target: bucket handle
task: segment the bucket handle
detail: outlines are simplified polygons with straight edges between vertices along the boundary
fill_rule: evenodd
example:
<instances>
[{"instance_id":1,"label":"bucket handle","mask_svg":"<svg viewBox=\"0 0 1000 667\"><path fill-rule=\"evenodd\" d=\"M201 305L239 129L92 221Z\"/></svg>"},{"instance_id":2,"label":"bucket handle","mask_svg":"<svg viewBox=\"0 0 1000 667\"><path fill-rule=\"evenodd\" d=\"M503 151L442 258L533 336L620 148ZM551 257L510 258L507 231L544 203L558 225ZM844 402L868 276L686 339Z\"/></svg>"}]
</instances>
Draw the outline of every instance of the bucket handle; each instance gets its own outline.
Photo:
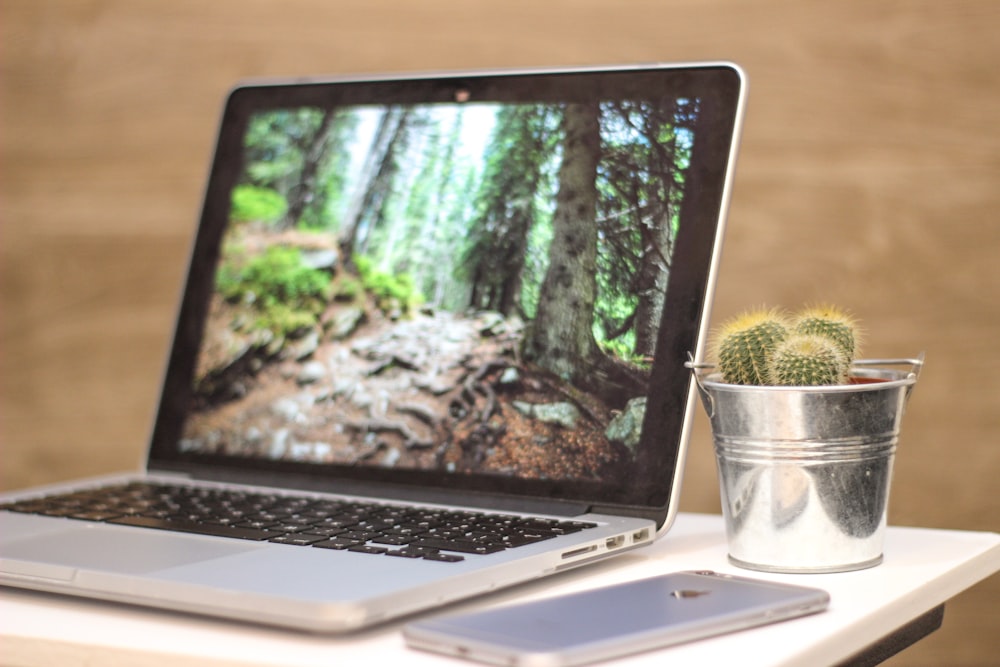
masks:
<instances>
[{"instance_id":1,"label":"bucket handle","mask_svg":"<svg viewBox=\"0 0 1000 667\"><path fill-rule=\"evenodd\" d=\"M700 395L706 408L709 418L714 417L714 400L712 396L702 384L700 371L706 371L715 369L715 365L707 362L696 362L690 350L687 354L689 360L684 364L686 368L690 369Z\"/></svg>"},{"instance_id":2,"label":"bucket handle","mask_svg":"<svg viewBox=\"0 0 1000 667\"><path fill-rule=\"evenodd\" d=\"M852 366L903 366L908 365L912 367L908 377L915 380L918 378L923 366L925 354L922 351L917 357L913 358L866 359L860 359L852 361Z\"/></svg>"},{"instance_id":3,"label":"bucket handle","mask_svg":"<svg viewBox=\"0 0 1000 667\"><path fill-rule=\"evenodd\" d=\"M865 359L852 361L852 366L903 366L910 365L911 369L906 379L912 379L914 382L910 384L906 388L904 401L908 401L918 379L924 363L925 353L921 352L914 358Z\"/></svg>"}]
</instances>

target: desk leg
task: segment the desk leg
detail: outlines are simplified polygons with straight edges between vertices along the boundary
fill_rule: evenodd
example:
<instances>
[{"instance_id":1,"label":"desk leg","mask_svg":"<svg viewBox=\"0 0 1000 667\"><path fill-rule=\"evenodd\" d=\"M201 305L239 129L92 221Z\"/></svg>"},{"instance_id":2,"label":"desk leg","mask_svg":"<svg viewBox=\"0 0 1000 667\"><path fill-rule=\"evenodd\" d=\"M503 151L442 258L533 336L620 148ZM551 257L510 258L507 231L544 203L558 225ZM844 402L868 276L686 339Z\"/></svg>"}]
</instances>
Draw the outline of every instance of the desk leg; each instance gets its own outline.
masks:
<instances>
[{"instance_id":1,"label":"desk leg","mask_svg":"<svg viewBox=\"0 0 1000 667\"><path fill-rule=\"evenodd\" d=\"M847 660L837 665L837 667L871 667L881 663L917 642L941 627L944 614L944 604L941 604L903 626L891 634L860 651Z\"/></svg>"}]
</instances>

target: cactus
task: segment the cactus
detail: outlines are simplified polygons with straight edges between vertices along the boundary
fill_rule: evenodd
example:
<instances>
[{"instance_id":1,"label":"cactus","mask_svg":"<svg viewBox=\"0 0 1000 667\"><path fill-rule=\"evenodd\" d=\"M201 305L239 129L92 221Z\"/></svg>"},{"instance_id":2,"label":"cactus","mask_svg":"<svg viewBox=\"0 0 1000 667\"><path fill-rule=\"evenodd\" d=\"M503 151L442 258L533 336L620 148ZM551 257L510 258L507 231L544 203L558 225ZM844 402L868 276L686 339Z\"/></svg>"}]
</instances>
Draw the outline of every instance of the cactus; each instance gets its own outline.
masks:
<instances>
[{"instance_id":1,"label":"cactus","mask_svg":"<svg viewBox=\"0 0 1000 667\"><path fill-rule=\"evenodd\" d=\"M786 317L777 310L769 309L757 309L736 317L722 326L717 337L716 354L724 381L733 384L756 385L768 384L766 375L768 358L778 344L787 337L789 325Z\"/></svg>"},{"instance_id":2,"label":"cactus","mask_svg":"<svg viewBox=\"0 0 1000 667\"><path fill-rule=\"evenodd\" d=\"M855 319L833 305L805 308L791 319L778 310L761 308L750 311L727 322L719 329L714 344L714 350L723 381L731 384L808 386L840 384L848 381L850 368L856 355L860 336Z\"/></svg>"},{"instance_id":3,"label":"cactus","mask_svg":"<svg viewBox=\"0 0 1000 667\"><path fill-rule=\"evenodd\" d=\"M852 317L843 311L833 306L819 306L805 309L796 316L792 325L792 332L800 334L814 334L826 337L837 344L849 361L856 358L859 339L859 335L856 322Z\"/></svg>"},{"instance_id":4,"label":"cactus","mask_svg":"<svg viewBox=\"0 0 1000 667\"><path fill-rule=\"evenodd\" d=\"M846 382L851 359L846 355L838 342L823 335L794 333L779 343L769 358L767 369L767 378L770 384L777 385L807 386L840 384Z\"/></svg>"}]
</instances>

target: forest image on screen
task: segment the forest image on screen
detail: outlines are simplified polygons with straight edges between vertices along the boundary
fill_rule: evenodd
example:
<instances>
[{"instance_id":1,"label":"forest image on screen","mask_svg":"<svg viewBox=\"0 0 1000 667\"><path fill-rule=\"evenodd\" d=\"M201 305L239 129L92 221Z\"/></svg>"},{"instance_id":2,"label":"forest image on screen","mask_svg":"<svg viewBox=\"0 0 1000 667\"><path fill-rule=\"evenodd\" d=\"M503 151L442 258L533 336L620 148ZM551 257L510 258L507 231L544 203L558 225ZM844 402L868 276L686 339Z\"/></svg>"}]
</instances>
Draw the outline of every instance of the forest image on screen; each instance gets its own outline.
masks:
<instances>
[{"instance_id":1,"label":"forest image on screen","mask_svg":"<svg viewBox=\"0 0 1000 667\"><path fill-rule=\"evenodd\" d=\"M663 310L699 107L697 99L558 104L451 104L278 109L252 114L244 134L242 171L231 193L229 216L194 378L193 405L180 445L185 452L301 462L600 482L626 475L636 456L651 366Z\"/></svg>"}]
</instances>

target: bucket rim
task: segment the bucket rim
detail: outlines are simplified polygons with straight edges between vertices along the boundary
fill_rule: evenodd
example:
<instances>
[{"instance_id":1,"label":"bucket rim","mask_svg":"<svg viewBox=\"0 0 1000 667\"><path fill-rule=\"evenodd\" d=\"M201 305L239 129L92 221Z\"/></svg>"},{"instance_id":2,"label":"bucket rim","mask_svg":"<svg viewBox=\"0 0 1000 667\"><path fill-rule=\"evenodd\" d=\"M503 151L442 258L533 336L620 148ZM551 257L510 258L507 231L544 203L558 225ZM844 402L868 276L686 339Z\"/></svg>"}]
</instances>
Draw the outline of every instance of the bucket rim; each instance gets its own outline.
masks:
<instances>
[{"instance_id":1,"label":"bucket rim","mask_svg":"<svg viewBox=\"0 0 1000 667\"><path fill-rule=\"evenodd\" d=\"M914 358L900 359L860 359L853 362L850 369L850 377L881 381L830 385L744 385L729 383L722 380L722 374L715 371L716 365L709 363L695 362L690 358L684 365L690 369L697 383L705 389L710 388L716 391L751 392L813 393L818 394L876 391L910 386L916 383L923 365L924 353ZM885 366L910 366L910 370L894 370Z\"/></svg>"}]
</instances>

